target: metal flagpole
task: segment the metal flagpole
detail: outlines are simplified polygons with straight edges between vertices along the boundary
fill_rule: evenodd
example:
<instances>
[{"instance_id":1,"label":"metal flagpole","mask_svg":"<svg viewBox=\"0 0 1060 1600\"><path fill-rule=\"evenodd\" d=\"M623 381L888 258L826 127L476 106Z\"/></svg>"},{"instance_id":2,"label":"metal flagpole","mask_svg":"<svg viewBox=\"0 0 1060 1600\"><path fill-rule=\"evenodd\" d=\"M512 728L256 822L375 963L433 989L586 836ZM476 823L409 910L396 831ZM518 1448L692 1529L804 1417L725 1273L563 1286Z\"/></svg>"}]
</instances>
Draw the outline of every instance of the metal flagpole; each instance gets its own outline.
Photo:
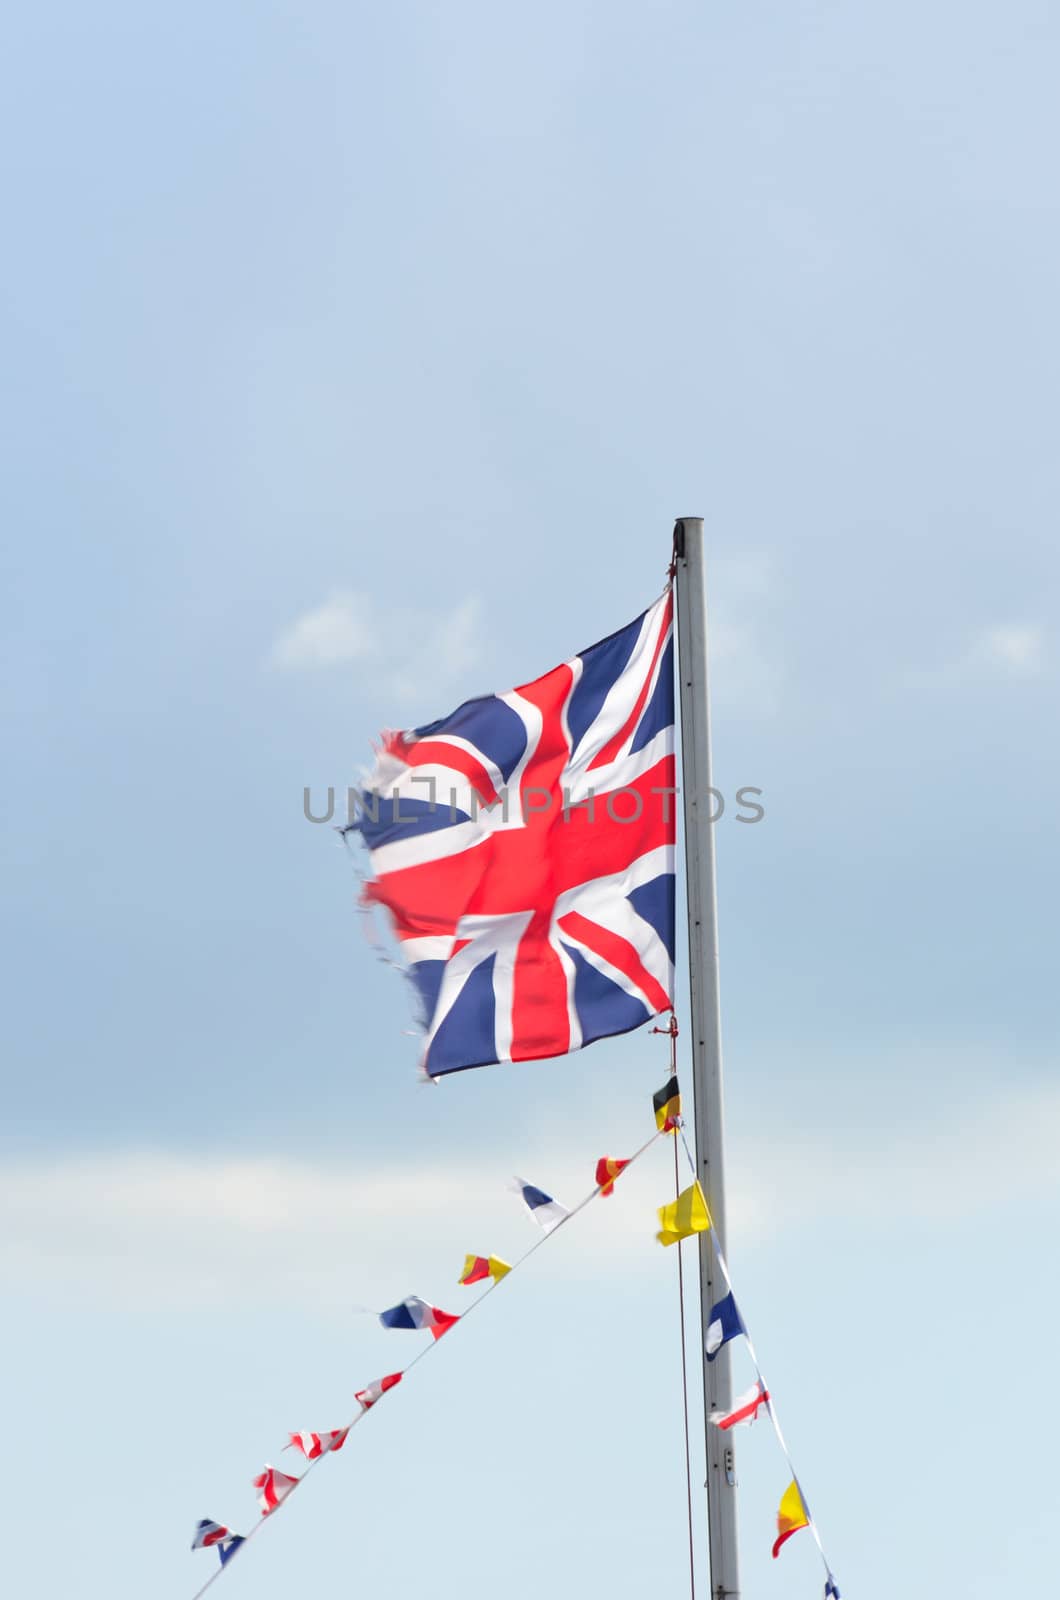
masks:
<instances>
[{"instance_id":1,"label":"metal flagpole","mask_svg":"<svg viewBox=\"0 0 1060 1600\"><path fill-rule=\"evenodd\" d=\"M718 1246L726 1254L720 1006L708 698L706 593L702 517L678 518L675 528L676 599L678 627L682 765L688 912L695 1135L697 1173L706 1195ZM709 1233L699 1235L702 1325L701 1351L703 1368L711 1586L712 1600L730 1600L739 1595L735 1465L731 1438L708 1422L711 1410L731 1407L730 1346L724 1344L711 1362L706 1359L705 1342L711 1306L726 1293L715 1265Z\"/></svg>"}]
</instances>

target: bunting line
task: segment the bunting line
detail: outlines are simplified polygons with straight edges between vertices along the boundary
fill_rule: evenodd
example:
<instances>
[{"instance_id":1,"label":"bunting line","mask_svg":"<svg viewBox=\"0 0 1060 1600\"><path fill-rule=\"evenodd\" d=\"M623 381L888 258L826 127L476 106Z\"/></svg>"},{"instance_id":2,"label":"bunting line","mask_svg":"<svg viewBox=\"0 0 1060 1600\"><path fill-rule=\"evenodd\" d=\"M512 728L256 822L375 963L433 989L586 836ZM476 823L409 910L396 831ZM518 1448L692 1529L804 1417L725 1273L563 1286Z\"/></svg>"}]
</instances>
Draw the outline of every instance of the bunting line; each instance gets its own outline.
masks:
<instances>
[{"instance_id":1,"label":"bunting line","mask_svg":"<svg viewBox=\"0 0 1060 1600\"><path fill-rule=\"evenodd\" d=\"M220 1544L221 1562L191 1598L202 1600L231 1558L278 1510L328 1454L335 1453L380 1397L432 1351L444 1333L473 1313L507 1276L522 1267L543 1244L595 1200L612 1192L617 1174L637 1162L658 1139L671 1132L679 1133L701 1208L706 1211L681 1113L676 1076L655 1099L657 1129L625 1162L603 1157L597 1164L595 1186L569 1211L537 1187L516 1179L515 1187L528 1213L542 1231L510 1267L497 1257L498 1274L491 1270L495 1259L467 1256L460 1282L481 1282L483 1271L469 1275L471 1267L489 1269L489 1282L461 1315L451 1317L412 1296L397 1309L410 1305L414 1320L389 1325L418 1328L434 1335L402 1370L357 1392L359 1411L343 1429L287 1436L307 1455L305 1470L297 1478L267 1467L253 1483L261 1492L262 1515L242 1537L204 1519L197 1525L195 1549L218 1541L200 1534L227 1534ZM708 1360L730 1340L742 1335L757 1379L757 1390L747 1392L745 1410L725 1414L727 1423L745 1420L748 1406L755 1415L760 1405L766 1410L792 1480L781 1501L774 1558L787 1538L801 1527L809 1527L825 1569L827 1596L837 1600L839 1590L782 1429L774 1402L751 1337L739 1309L728 1264L709 1219L702 1230L691 1220L670 1223L671 1233L658 1236L665 1245L692 1235L690 1229L710 1232L715 1259L727 1293L714 1307L707 1339ZM688 1493L690 1582L695 1600L695 1566L692 1509L682 1253L678 1251L686 1470ZM675 1187L679 1189L677 1142L673 1141ZM361 1398L373 1392L371 1403Z\"/></svg>"},{"instance_id":2,"label":"bunting line","mask_svg":"<svg viewBox=\"0 0 1060 1600\"><path fill-rule=\"evenodd\" d=\"M826 1573L826 1583L835 1589L835 1578L827 1558L816 1521L811 1512L780 1425L772 1395L759 1362L752 1339L741 1314L741 1331L758 1381L765 1393L764 1405L771 1422L776 1439L789 1469L806 1513L807 1523L815 1540ZM712 1246L719 1270L729 1292L735 1300L735 1291L728 1265L717 1238L717 1232L712 1226L709 1231ZM678 1130L693 1178L697 1177L695 1162L685 1134L683 1122L678 1122Z\"/></svg>"},{"instance_id":3,"label":"bunting line","mask_svg":"<svg viewBox=\"0 0 1060 1600\"><path fill-rule=\"evenodd\" d=\"M598 1183L589 1193L529 1246L500 1280L492 1280L459 1317L459 1322L465 1322L476 1309L547 1242L554 1238L560 1231L602 1193L607 1183ZM298 1477L279 1503L268 1514L260 1516L244 1537L242 1543L246 1544L268 1523L274 1519L312 1473L331 1452L326 1451L307 1461L306 1470ZM403 1378L443 1342L433 1338L402 1370ZM193 1595L192 1600L200 1600L223 1574L229 1562L214 1570L206 1581ZM627 1167L632 1167L664 1134L659 1128L628 1160ZM360 1411L345 1428L347 1434L367 1416L380 1408L374 1405Z\"/></svg>"}]
</instances>

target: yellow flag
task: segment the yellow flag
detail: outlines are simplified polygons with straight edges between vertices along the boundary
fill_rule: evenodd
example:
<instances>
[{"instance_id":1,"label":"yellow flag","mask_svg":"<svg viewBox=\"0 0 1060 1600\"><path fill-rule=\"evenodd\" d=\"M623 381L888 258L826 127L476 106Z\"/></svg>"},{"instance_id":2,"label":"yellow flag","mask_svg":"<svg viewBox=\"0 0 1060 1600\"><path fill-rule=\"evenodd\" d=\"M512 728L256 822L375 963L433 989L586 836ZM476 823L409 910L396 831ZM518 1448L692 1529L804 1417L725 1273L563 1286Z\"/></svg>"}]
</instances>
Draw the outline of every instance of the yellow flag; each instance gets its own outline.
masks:
<instances>
[{"instance_id":1,"label":"yellow flag","mask_svg":"<svg viewBox=\"0 0 1060 1600\"><path fill-rule=\"evenodd\" d=\"M772 1553L774 1560L778 1555L781 1547L792 1534L809 1525L809 1515L797 1483L794 1479L785 1491L780 1503L777 1520L778 1536L773 1546Z\"/></svg>"},{"instance_id":2,"label":"yellow flag","mask_svg":"<svg viewBox=\"0 0 1060 1600\"><path fill-rule=\"evenodd\" d=\"M694 1234L709 1230L711 1226L711 1219L702 1188L698 1180L673 1201L658 1210L661 1228L656 1237L662 1245L668 1246Z\"/></svg>"}]
</instances>

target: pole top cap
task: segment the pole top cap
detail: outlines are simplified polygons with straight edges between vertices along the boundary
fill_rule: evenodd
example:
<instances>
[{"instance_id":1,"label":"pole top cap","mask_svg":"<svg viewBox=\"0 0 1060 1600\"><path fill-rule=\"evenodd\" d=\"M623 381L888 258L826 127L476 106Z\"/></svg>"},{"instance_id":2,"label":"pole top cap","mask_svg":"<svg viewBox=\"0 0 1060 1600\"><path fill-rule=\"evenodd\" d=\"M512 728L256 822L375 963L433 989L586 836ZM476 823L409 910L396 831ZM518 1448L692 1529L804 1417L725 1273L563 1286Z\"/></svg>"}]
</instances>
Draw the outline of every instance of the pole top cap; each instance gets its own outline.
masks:
<instances>
[{"instance_id":1,"label":"pole top cap","mask_svg":"<svg viewBox=\"0 0 1060 1600\"><path fill-rule=\"evenodd\" d=\"M685 532L687 524L694 525L701 535L703 522L703 517L679 517L675 520L674 535L674 551L677 559L683 559L685 555Z\"/></svg>"}]
</instances>

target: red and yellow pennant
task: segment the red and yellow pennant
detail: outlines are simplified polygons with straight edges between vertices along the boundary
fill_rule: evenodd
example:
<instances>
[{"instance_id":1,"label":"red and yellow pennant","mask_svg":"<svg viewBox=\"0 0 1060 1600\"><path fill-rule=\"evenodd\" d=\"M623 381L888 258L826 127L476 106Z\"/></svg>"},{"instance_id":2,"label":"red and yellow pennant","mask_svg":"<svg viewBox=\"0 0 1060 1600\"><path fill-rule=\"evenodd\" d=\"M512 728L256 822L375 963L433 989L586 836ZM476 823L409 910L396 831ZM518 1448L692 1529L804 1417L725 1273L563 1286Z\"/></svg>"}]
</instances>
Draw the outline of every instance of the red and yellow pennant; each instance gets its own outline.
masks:
<instances>
[{"instance_id":1,"label":"red and yellow pennant","mask_svg":"<svg viewBox=\"0 0 1060 1600\"><path fill-rule=\"evenodd\" d=\"M610 1196L614 1191L614 1182L621 1173L629 1164L629 1160L604 1156L598 1160L595 1172L595 1180L600 1189L600 1193L602 1197Z\"/></svg>"}]
</instances>

